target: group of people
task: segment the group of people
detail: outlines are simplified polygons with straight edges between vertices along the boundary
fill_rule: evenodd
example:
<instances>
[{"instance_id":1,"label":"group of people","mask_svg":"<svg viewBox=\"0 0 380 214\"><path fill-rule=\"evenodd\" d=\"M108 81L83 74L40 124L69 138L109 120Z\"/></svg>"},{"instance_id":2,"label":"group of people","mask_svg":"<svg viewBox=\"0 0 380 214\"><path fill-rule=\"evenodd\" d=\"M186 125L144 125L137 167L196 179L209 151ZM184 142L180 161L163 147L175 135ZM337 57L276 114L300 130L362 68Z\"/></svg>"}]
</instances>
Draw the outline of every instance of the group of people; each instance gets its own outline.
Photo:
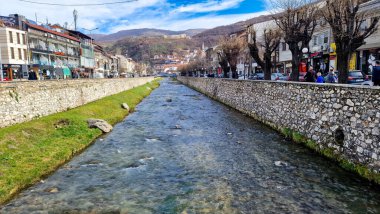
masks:
<instances>
[{"instance_id":1,"label":"group of people","mask_svg":"<svg viewBox=\"0 0 380 214\"><path fill-rule=\"evenodd\" d=\"M327 82L330 83L336 83L337 81L337 77L335 73L333 68L330 68L330 70L327 76L327 81L325 81L325 78L323 77L321 72L319 72L315 73L312 66L310 66L308 71L304 77L305 82L310 82L323 83Z\"/></svg>"},{"instance_id":2,"label":"group of people","mask_svg":"<svg viewBox=\"0 0 380 214\"><path fill-rule=\"evenodd\" d=\"M310 82L323 83L327 82L328 83L336 83L337 81L337 77L335 73L333 68L331 68L327 76L326 81L325 79L320 72L315 73L312 66L310 66L308 71L304 77L305 82ZM380 60L378 60L375 65L372 69L372 81L374 86L380 86Z\"/></svg>"}]
</instances>

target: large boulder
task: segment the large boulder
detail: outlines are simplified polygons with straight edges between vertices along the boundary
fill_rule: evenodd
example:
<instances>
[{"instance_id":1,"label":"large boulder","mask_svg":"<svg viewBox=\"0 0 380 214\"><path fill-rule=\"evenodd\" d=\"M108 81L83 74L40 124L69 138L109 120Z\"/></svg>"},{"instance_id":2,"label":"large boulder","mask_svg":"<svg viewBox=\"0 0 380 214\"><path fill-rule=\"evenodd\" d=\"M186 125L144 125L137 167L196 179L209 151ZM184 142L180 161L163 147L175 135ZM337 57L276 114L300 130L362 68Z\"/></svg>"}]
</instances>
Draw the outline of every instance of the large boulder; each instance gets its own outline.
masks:
<instances>
[{"instance_id":1,"label":"large boulder","mask_svg":"<svg viewBox=\"0 0 380 214\"><path fill-rule=\"evenodd\" d=\"M129 111L130 109L130 108L127 103L123 103L122 105L122 109L123 108Z\"/></svg>"},{"instance_id":2,"label":"large boulder","mask_svg":"<svg viewBox=\"0 0 380 214\"><path fill-rule=\"evenodd\" d=\"M87 121L89 128L97 128L101 130L105 133L107 133L111 131L112 131L113 127L110 124L103 120L99 119L88 119Z\"/></svg>"}]
</instances>

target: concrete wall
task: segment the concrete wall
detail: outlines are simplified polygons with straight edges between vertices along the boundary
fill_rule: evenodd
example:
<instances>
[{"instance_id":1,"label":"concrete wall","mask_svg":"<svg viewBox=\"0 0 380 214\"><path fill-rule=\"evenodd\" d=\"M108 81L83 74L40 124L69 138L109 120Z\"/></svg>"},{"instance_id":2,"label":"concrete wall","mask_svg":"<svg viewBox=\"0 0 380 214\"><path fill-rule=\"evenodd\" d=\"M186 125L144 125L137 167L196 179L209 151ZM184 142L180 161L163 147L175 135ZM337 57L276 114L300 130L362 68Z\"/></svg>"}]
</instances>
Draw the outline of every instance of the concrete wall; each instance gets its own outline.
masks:
<instances>
[{"instance_id":1,"label":"concrete wall","mask_svg":"<svg viewBox=\"0 0 380 214\"><path fill-rule=\"evenodd\" d=\"M270 125L278 130L291 129L314 141L321 149L332 148L337 156L354 163L359 163L366 166L377 174L380 170L380 87L372 88L364 86L349 86L326 84L315 84L288 82L252 81L230 80L226 79L178 77L180 81L212 97L265 123ZM339 133L344 133L344 138L339 138Z\"/></svg>"},{"instance_id":2,"label":"concrete wall","mask_svg":"<svg viewBox=\"0 0 380 214\"><path fill-rule=\"evenodd\" d=\"M153 80L153 77L145 77L147 78L115 79L95 79L48 81L37 81L0 83L0 127L4 127L10 125L27 121L46 115L64 111L68 109L77 107L104 97L112 95L144 84Z\"/></svg>"}]
</instances>

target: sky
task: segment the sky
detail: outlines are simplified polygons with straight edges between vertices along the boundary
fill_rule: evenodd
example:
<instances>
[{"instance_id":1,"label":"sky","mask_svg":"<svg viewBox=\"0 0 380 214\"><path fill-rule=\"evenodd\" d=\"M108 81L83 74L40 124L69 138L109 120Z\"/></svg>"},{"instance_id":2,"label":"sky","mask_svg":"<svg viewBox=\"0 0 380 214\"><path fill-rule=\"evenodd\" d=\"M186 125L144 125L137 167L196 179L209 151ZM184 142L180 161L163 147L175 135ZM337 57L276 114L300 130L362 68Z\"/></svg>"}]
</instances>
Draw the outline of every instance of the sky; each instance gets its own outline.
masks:
<instances>
[{"instance_id":1,"label":"sky","mask_svg":"<svg viewBox=\"0 0 380 214\"><path fill-rule=\"evenodd\" d=\"M108 34L128 29L151 28L171 30L183 30L201 28L211 28L223 25L226 25L245 20L261 15L266 14L266 0L135 0L131 2L98 6L53 6L29 3L24 0L0 0L0 16L6 16L17 13L26 16L27 19L35 20L37 15L37 21L44 23L48 22L53 24L58 23L62 25L67 21L69 28L74 28L73 13L74 9L78 11L78 29L86 33L101 33ZM29 0L41 3L55 3L68 5L71 4L84 4L105 3L118 2L123 0ZM97 28L98 30L88 31Z\"/></svg>"}]
</instances>

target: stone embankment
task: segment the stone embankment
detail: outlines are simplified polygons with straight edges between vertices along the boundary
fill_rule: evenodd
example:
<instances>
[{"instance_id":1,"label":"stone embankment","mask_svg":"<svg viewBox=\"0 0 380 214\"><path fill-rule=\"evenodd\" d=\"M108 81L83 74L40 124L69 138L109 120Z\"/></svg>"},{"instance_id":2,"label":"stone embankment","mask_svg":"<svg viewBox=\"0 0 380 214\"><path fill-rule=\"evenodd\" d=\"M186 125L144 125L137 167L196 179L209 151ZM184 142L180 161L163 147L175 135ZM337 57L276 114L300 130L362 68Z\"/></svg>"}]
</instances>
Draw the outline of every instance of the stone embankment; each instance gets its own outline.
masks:
<instances>
[{"instance_id":1,"label":"stone embankment","mask_svg":"<svg viewBox=\"0 0 380 214\"><path fill-rule=\"evenodd\" d=\"M110 95L116 94L144 84L153 80L153 77L145 77L143 78L104 79L61 80L59 81L38 81L18 82L0 83L0 128L3 127L27 121L44 116L74 108Z\"/></svg>"},{"instance_id":2,"label":"stone embankment","mask_svg":"<svg viewBox=\"0 0 380 214\"><path fill-rule=\"evenodd\" d=\"M380 88L376 87L321 84L314 84L290 82L255 81L246 81L223 79L178 77L179 81L219 101L251 116L296 139L303 142L319 151L325 151L330 157L347 164L355 164L353 168L364 166L367 171L375 174L373 180L378 180L380 168Z\"/></svg>"}]
</instances>

